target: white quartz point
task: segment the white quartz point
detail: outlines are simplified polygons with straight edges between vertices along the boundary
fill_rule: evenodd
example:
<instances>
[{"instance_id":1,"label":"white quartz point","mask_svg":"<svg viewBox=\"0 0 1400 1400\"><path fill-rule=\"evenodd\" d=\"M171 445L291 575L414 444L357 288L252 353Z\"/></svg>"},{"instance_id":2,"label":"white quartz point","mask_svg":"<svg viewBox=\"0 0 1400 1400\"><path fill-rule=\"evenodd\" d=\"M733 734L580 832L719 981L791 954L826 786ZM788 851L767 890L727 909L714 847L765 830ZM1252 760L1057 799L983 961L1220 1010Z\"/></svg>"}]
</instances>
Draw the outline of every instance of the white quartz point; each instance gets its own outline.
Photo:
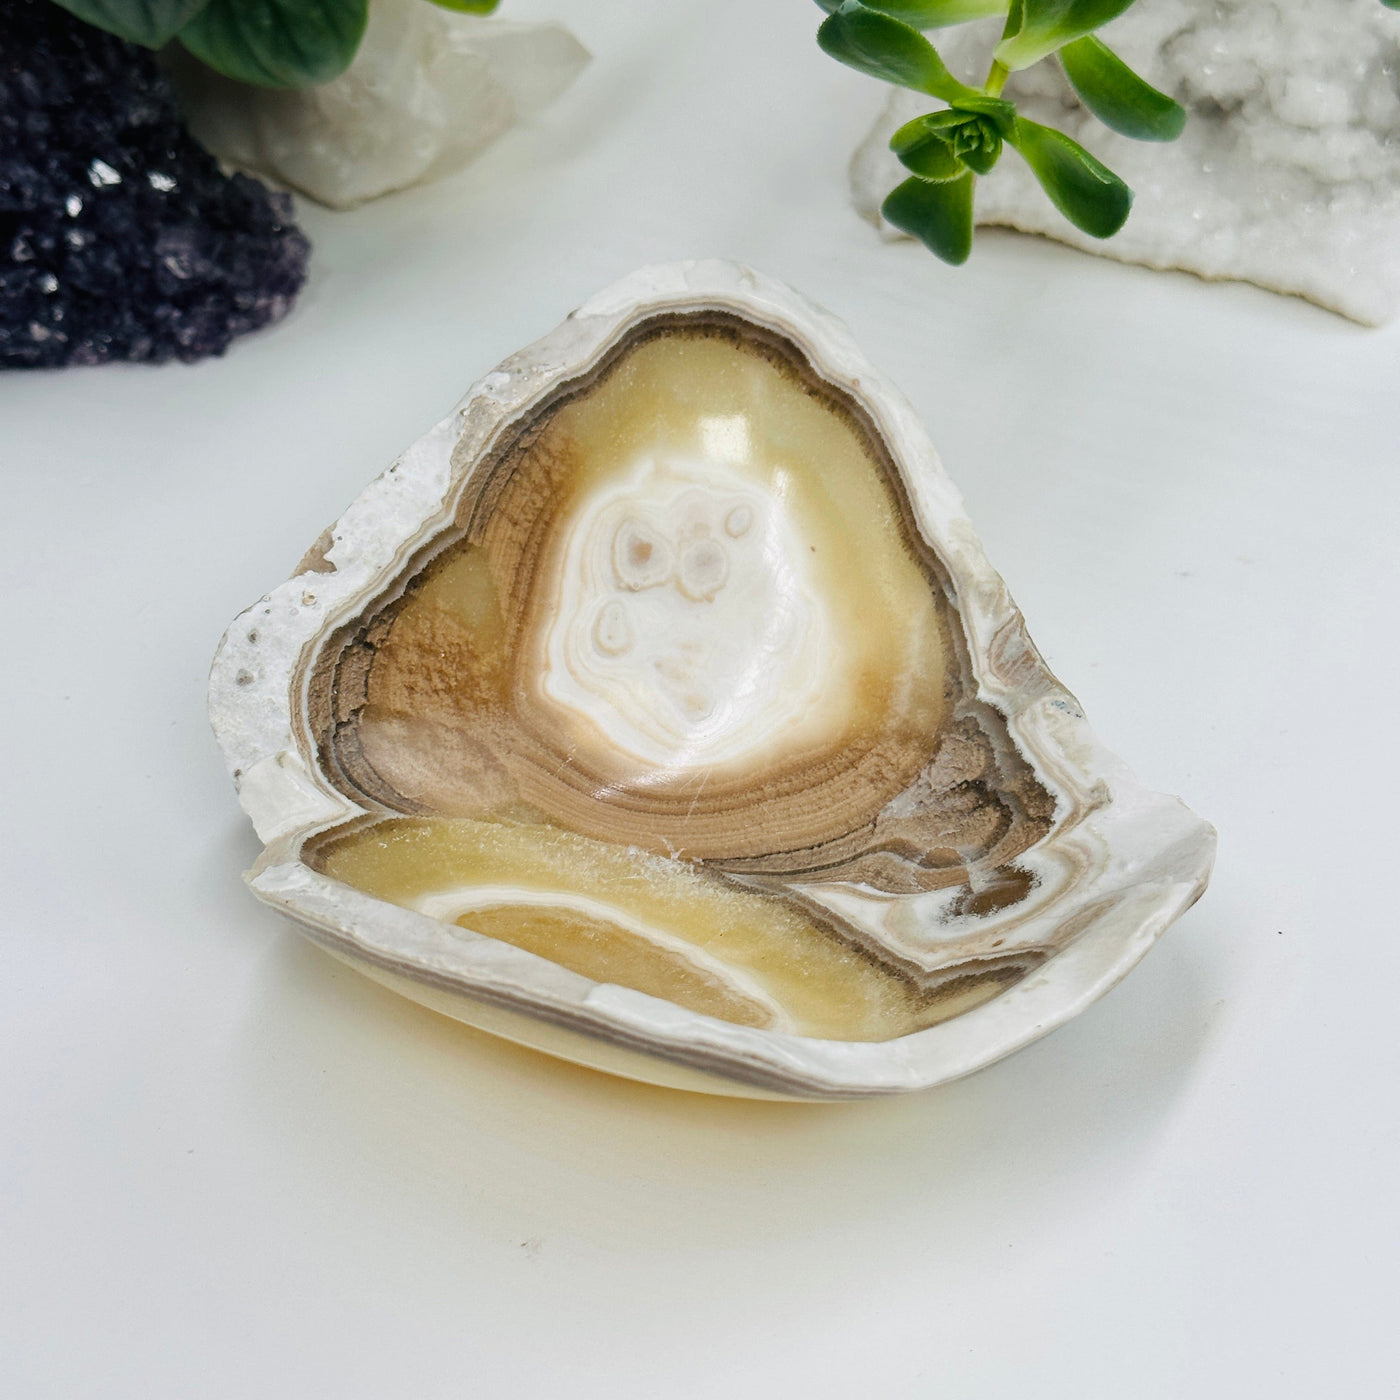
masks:
<instances>
[{"instance_id":1,"label":"white quartz point","mask_svg":"<svg viewBox=\"0 0 1400 1400\"><path fill-rule=\"evenodd\" d=\"M1189 123L1174 144L1139 143L1110 131L1081 106L1054 59L1012 76L1006 90L1024 115L1067 131L1124 178L1136 193L1134 208L1124 230L1105 242L1081 234L1054 209L1021 161L1009 150L989 177L978 181L977 220L1042 234L1119 260L1190 271L1208 278L1242 280L1301 296L1366 324L1385 323L1400 307L1400 15L1374 0L1145 0L1103 30L1103 38L1140 72L1187 107ZM852 192L859 211L879 225L882 199L906 174L886 145L896 127L934 104L914 93L897 91L852 162ZM1001 20L943 31L932 36L953 71L980 83Z\"/></svg>"},{"instance_id":2,"label":"white quartz point","mask_svg":"<svg viewBox=\"0 0 1400 1400\"><path fill-rule=\"evenodd\" d=\"M194 63L179 62L175 75L182 109L196 138L226 161L270 176L333 208L350 208L388 192L447 175L467 164L516 122L543 108L567 87L589 61L589 54L567 30L554 23L528 24L452 12L422 0L373 0L366 34L353 63L343 76L316 87L295 91L274 91L232 82Z\"/></svg>"}]
</instances>

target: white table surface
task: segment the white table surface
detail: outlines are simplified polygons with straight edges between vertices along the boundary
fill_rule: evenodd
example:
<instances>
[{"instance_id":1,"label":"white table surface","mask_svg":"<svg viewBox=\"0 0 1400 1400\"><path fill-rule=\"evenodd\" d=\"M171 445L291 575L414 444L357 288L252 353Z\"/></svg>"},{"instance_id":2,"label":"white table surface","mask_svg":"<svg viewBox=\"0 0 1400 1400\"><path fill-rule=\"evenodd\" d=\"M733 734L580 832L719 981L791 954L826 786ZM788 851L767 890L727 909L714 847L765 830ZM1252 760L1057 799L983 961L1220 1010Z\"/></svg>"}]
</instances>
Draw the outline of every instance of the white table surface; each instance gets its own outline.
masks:
<instances>
[{"instance_id":1,"label":"white table surface","mask_svg":"<svg viewBox=\"0 0 1400 1400\"><path fill-rule=\"evenodd\" d=\"M844 162L880 92L815 50L816 8L796 0L506 0L515 17L563 16L598 57L557 107L452 181L341 216L302 206L316 249L312 280L291 320L204 365L9 374L0 379L2 654L0 1390L6 1397L459 1397L1117 1400L1392 1396L1400 1391L1394 1336L1397 1152L1395 740L1400 327L1377 333L1259 290L1131 269L1012 234L983 236L964 270L878 240L845 204ZM1067 1028L972 1080L919 1096L841 1107L711 1100L614 1081L469 1032L380 990L303 942L239 883L257 851L203 717L206 664L225 623L286 573L323 526L476 377L606 283L643 262L709 255L739 258L791 282L837 312L922 411L1040 645L1106 738L1151 784L1180 793L1221 830L1213 888L1121 987Z\"/></svg>"}]
</instances>

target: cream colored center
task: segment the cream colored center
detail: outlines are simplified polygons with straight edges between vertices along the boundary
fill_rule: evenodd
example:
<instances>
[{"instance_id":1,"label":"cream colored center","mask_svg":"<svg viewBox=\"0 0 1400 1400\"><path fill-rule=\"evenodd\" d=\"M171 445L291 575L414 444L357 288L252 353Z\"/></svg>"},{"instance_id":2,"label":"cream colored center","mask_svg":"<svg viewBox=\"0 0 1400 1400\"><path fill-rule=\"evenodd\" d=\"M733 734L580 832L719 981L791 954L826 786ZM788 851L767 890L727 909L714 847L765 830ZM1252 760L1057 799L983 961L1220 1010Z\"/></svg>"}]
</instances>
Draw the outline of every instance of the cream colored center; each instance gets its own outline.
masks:
<instances>
[{"instance_id":1,"label":"cream colored center","mask_svg":"<svg viewBox=\"0 0 1400 1400\"><path fill-rule=\"evenodd\" d=\"M649 457L590 494L571 523L545 640L544 696L591 722L614 748L657 770L706 768L809 742L845 719L846 704L832 626L817 579L814 553L785 507L784 475L763 483L718 462Z\"/></svg>"}]
</instances>

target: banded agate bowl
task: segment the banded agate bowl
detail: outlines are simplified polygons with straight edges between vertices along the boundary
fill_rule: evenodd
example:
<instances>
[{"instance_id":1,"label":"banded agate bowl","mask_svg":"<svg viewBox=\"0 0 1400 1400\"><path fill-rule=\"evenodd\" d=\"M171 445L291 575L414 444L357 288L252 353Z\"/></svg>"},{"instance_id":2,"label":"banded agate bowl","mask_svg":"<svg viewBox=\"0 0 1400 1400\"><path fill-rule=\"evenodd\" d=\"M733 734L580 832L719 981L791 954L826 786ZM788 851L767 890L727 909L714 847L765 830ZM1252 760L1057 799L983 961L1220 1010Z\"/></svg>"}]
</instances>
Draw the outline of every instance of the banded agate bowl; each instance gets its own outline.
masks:
<instances>
[{"instance_id":1,"label":"banded agate bowl","mask_svg":"<svg viewBox=\"0 0 1400 1400\"><path fill-rule=\"evenodd\" d=\"M586 303L556 330L479 380L452 413L395 461L317 541L293 575L233 622L213 661L210 714L242 803L265 847L248 884L322 946L393 989L455 1019L597 1069L673 1087L754 1096L831 1100L925 1088L985 1066L1064 1022L1116 983L1205 888L1215 833L1175 798L1147 791L1096 740L1075 700L1045 667L909 403L863 359L844 327L786 287L729 263L689 263L643 270Z\"/></svg>"}]
</instances>

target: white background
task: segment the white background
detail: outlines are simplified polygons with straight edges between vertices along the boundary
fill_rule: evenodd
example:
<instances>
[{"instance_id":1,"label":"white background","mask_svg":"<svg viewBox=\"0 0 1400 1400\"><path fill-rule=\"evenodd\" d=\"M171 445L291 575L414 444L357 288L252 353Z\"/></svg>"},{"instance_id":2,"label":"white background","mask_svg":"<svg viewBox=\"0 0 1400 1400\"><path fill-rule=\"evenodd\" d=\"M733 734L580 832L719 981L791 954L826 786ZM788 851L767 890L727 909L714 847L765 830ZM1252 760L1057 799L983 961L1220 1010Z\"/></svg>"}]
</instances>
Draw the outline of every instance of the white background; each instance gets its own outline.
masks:
<instances>
[{"instance_id":1,"label":"white background","mask_svg":"<svg viewBox=\"0 0 1400 1400\"><path fill-rule=\"evenodd\" d=\"M452 181L340 216L302 205L316 248L311 282L291 320L204 365L7 374L0 380L3 816L0 850L0 1136L0 1392L7 1397L482 1397L1122 1400L1393 1396L1400 1388L1394 1341L1397 1151L1395 744L1400 328L1368 332L1294 300L1116 265L1013 234L982 235L965 269L878 240L845 203L844 163L881 94L815 50L816 8L799 0L506 0L511 16L563 16L598 58L552 111ZM226 622L289 571L322 527L476 377L637 264L694 255L735 257L789 281L838 313L922 412L1038 642L1104 736L1152 785L1179 792L1221 830L1214 886L1123 985L1074 1023L1004 1064L940 1092L851 1106L770 1105L694 1097L611 1080L469 1032L374 987L312 948L240 886L256 850L203 718L206 663Z\"/></svg>"}]
</instances>

